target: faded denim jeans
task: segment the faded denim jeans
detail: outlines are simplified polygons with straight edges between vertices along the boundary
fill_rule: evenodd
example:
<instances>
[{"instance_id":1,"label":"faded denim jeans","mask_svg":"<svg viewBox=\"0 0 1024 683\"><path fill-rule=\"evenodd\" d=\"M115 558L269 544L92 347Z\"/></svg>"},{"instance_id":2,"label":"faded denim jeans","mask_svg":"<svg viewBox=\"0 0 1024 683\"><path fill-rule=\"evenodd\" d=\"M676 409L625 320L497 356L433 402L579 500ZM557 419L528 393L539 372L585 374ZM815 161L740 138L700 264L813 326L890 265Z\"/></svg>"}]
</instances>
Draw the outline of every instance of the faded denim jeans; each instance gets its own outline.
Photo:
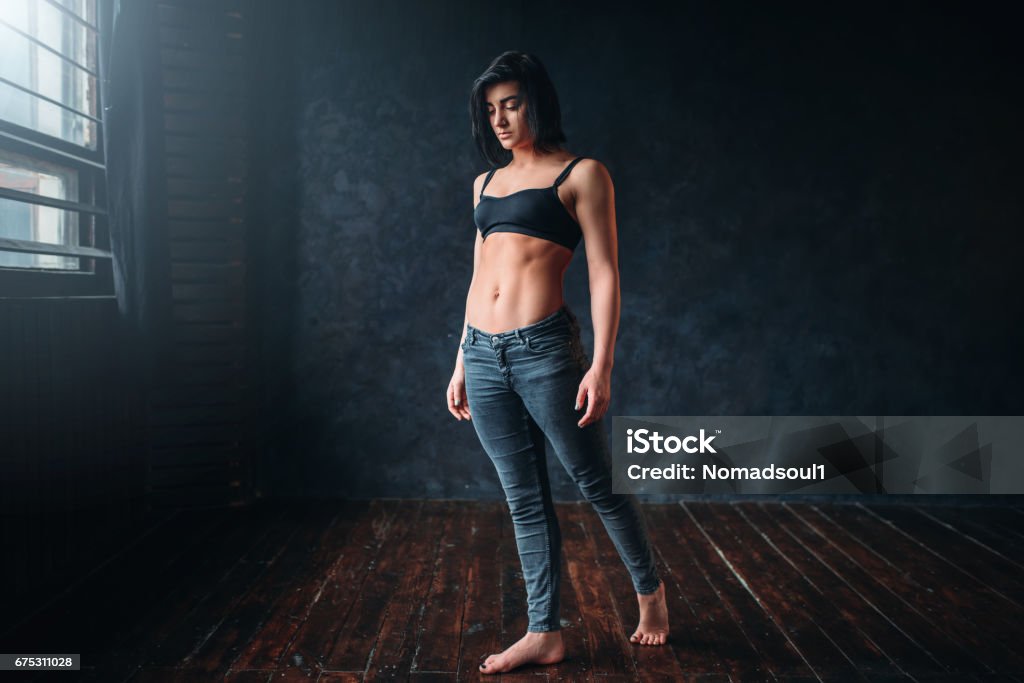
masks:
<instances>
[{"instance_id":1,"label":"faded denim jeans","mask_svg":"<svg viewBox=\"0 0 1024 683\"><path fill-rule=\"evenodd\" d=\"M559 591L561 563L561 536L548 481L544 436L550 441L562 465L601 518L605 528L631 576L636 592L647 595L656 591L660 583L644 523L632 494L612 494L611 460L602 419L580 428L577 423L586 411L573 409L580 382L590 365L581 343L578 321L564 304L558 311L533 324L494 335L467 324L463 349L466 393L473 423L482 445L497 470L511 515L527 593L529 632L543 632L559 630Z\"/></svg>"}]
</instances>

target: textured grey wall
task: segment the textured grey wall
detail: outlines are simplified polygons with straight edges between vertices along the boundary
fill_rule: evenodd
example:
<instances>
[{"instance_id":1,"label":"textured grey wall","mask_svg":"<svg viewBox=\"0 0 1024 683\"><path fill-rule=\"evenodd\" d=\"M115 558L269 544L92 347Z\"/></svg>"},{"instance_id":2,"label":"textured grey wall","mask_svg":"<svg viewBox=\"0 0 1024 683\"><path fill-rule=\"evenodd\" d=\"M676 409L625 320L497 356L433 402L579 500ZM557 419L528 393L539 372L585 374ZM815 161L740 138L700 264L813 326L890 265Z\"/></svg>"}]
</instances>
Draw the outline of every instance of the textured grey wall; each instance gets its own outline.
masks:
<instances>
[{"instance_id":1,"label":"textured grey wall","mask_svg":"<svg viewBox=\"0 0 1024 683\"><path fill-rule=\"evenodd\" d=\"M267 141L261 202L269 488L279 494L502 498L498 480L470 425L451 418L443 397L455 358L472 262L472 179L487 167L472 147L465 102L473 78L503 49L534 51L544 60L560 93L570 151L603 160L616 184L623 308L609 414L998 414L1019 412L1021 301L1016 268L1021 220L1021 94L1012 84L1019 57L1004 16L957 16L950 10L890 6L872 15L811 4L799 10L707 3L639 12L637 4L586 3L362 2L308 1L257 16L266 33L261 122ZM583 245L567 275L566 300L580 317L588 350L593 349ZM549 462L556 499L575 500L579 494L553 456Z\"/></svg>"}]
</instances>

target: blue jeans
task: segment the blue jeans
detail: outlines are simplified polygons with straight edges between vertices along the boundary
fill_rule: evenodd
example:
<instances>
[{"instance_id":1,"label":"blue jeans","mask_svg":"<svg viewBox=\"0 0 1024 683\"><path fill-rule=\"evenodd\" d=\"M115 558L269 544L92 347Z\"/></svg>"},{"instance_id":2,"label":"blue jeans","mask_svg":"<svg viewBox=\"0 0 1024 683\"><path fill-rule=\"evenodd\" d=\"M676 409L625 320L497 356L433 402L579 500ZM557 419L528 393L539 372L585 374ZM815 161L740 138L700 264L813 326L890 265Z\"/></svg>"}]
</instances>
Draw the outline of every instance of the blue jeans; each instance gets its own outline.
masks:
<instances>
[{"instance_id":1,"label":"blue jeans","mask_svg":"<svg viewBox=\"0 0 1024 683\"><path fill-rule=\"evenodd\" d=\"M601 419L580 429L577 423L586 411L573 409L580 382L590 365L581 343L578 321L564 304L558 311L535 323L494 335L469 325L462 345L467 397L473 424L484 449L495 465L511 514L528 600L528 631L541 632L559 630L559 588L561 568L561 536L548 481L544 438L549 439L562 465L598 514L632 579L636 593L655 593L660 583L644 524L633 495L612 493L610 452Z\"/></svg>"}]
</instances>

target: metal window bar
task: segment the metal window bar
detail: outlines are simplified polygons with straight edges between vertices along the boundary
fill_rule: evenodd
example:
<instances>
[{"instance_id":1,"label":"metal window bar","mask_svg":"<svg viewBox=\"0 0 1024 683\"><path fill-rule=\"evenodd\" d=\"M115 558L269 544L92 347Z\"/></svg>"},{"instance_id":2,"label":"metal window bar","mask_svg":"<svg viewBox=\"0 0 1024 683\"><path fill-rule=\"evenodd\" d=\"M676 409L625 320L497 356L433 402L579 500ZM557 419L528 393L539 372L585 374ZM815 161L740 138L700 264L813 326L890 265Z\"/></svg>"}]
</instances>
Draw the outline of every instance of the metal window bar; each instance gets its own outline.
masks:
<instances>
[{"instance_id":1,"label":"metal window bar","mask_svg":"<svg viewBox=\"0 0 1024 683\"><path fill-rule=\"evenodd\" d=\"M10 238L0 237L0 251L105 259L112 259L112 251L86 245L56 244ZM106 209L94 205L52 198L0 187L0 197L26 203L50 207L90 215L102 221L107 215ZM92 230L88 229L80 236L91 235L92 240L101 239L105 241L106 233L105 225L97 225Z\"/></svg>"},{"instance_id":2,"label":"metal window bar","mask_svg":"<svg viewBox=\"0 0 1024 683\"><path fill-rule=\"evenodd\" d=\"M62 164L70 165L78 168L87 167L101 171L105 170L105 166L102 162L102 143L97 150L91 150L78 144L48 135L35 130L0 120L0 146L9 148L17 152ZM102 128L98 133L102 140Z\"/></svg>"},{"instance_id":3,"label":"metal window bar","mask_svg":"<svg viewBox=\"0 0 1024 683\"><path fill-rule=\"evenodd\" d=\"M0 81L10 86L27 93L30 95L55 105L72 113L83 117L98 123L102 123L100 119L70 107L65 104L29 89L5 78L0 77Z\"/></svg>"},{"instance_id":4,"label":"metal window bar","mask_svg":"<svg viewBox=\"0 0 1024 683\"><path fill-rule=\"evenodd\" d=\"M23 253L82 257L102 259L112 259L112 252L87 246L51 244L10 238L0 237L0 251Z\"/></svg>"},{"instance_id":5,"label":"metal window bar","mask_svg":"<svg viewBox=\"0 0 1024 683\"><path fill-rule=\"evenodd\" d=\"M71 17L72 19L96 33L98 30L96 26L92 24L70 9L64 6L55 0L44 0L49 4Z\"/></svg>"},{"instance_id":6,"label":"metal window bar","mask_svg":"<svg viewBox=\"0 0 1024 683\"><path fill-rule=\"evenodd\" d=\"M97 72L79 63L70 57L44 43L37 38L25 32L0 18L0 23L7 27L8 29L17 33L33 43L83 71L97 78L99 77Z\"/></svg>"},{"instance_id":7,"label":"metal window bar","mask_svg":"<svg viewBox=\"0 0 1024 683\"><path fill-rule=\"evenodd\" d=\"M0 197L26 203L45 206L68 211L100 216L105 216L107 212L104 208L90 204L48 197L6 188L0 188Z\"/></svg>"}]
</instances>

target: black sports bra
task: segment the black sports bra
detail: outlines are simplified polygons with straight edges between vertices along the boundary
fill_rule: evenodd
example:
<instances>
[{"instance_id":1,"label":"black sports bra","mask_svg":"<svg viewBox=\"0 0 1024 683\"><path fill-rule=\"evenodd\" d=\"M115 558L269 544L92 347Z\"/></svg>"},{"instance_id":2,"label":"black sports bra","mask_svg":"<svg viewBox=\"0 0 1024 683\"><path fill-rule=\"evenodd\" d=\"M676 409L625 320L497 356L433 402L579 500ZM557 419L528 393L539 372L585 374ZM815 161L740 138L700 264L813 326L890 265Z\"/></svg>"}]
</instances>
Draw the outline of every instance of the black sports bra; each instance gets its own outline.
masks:
<instances>
[{"instance_id":1,"label":"black sports bra","mask_svg":"<svg viewBox=\"0 0 1024 683\"><path fill-rule=\"evenodd\" d=\"M572 159L550 187L525 189L500 197L489 196L482 194L497 168L491 169L481 187L480 198L474 212L474 220L484 239L493 232L514 232L552 241L574 251L582 236L582 230L558 196L557 188L568 175L575 164L586 157Z\"/></svg>"}]
</instances>

